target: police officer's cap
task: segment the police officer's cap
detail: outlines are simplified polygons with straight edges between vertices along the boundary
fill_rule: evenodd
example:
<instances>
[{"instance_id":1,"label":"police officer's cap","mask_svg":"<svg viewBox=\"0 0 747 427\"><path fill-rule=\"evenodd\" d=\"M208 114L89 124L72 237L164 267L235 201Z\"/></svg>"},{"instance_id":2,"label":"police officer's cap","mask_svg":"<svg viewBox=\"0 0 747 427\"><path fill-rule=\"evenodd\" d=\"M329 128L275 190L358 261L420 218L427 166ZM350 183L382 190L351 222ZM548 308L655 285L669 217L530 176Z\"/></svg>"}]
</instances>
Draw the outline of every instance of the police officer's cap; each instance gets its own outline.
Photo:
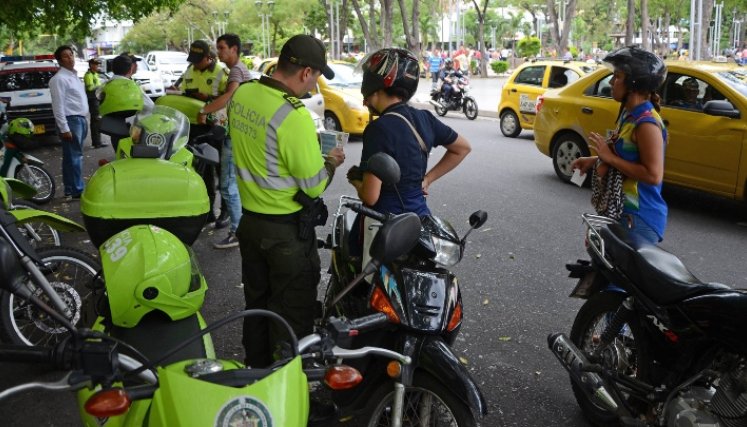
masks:
<instances>
[{"instance_id":1,"label":"police officer's cap","mask_svg":"<svg viewBox=\"0 0 747 427\"><path fill-rule=\"evenodd\" d=\"M190 49L187 61L191 63L197 63L207 56L211 56L211 47L206 40L196 40L190 45Z\"/></svg>"},{"instance_id":2,"label":"police officer's cap","mask_svg":"<svg viewBox=\"0 0 747 427\"><path fill-rule=\"evenodd\" d=\"M130 69L133 63L141 60L141 58L136 57L126 52L119 55L113 59L112 64L112 73L119 75L125 75Z\"/></svg>"},{"instance_id":3,"label":"police officer's cap","mask_svg":"<svg viewBox=\"0 0 747 427\"><path fill-rule=\"evenodd\" d=\"M334 73L331 68L327 65L325 47L321 41L311 36L302 34L291 37L283 46L279 56L294 64L302 66L307 66L321 71L324 76L328 79L334 78Z\"/></svg>"},{"instance_id":4,"label":"police officer's cap","mask_svg":"<svg viewBox=\"0 0 747 427\"><path fill-rule=\"evenodd\" d=\"M88 60L89 65L93 65L95 64L100 65L101 63L101 61L97 58L92 58Z\"/></svg>"}]
</instances>

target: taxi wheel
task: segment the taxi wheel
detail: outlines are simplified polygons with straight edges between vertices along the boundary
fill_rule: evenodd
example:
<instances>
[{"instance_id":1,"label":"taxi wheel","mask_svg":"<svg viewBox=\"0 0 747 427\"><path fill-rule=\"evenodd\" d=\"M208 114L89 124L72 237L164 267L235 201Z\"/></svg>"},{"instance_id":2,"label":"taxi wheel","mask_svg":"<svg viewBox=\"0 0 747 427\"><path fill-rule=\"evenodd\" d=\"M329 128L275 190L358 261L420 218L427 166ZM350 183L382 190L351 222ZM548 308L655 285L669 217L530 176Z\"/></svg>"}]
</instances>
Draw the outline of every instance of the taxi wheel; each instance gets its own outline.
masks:
<instances>
[{"instance_id":1,"label":"taxi wheel","mask_svg":"<svg viewBox=\"0 0 747 427\"><path fill-rule=\"evenodd\" d=\"M325 130L336 131L342 131L341 125L339 120L335 114L329 111L325 111L324 126Z\"/></svg>"},{"instance_id":2,"label":"taxi wheel","mask_svg":"<svg viewBox=\"0 0 747 427\"><path fill-rule=\"evenodd\" d=\"M506 110L501 114L500 119L500 129L504 136L508 137L513 138L519 135L522 130L517 116L514 112L510 110Z\"/></svg>"},{"instance_id":3,"label":"taxi wheel","mask_svg":"<svg viewBox=\"0 0 747 427\"><path fill-rule=\"evenodd\" d=\"M561 180L565 182L570 182L573 172L571 165L573 161L581 157L589 156L589 152L585 142L581 137L576 134L570 133L566 133L557 137L554 145L552 154L553 164L556 173ZM586 184L587 183L591 174L587 174Z\"/></svg>"}]
</instances>

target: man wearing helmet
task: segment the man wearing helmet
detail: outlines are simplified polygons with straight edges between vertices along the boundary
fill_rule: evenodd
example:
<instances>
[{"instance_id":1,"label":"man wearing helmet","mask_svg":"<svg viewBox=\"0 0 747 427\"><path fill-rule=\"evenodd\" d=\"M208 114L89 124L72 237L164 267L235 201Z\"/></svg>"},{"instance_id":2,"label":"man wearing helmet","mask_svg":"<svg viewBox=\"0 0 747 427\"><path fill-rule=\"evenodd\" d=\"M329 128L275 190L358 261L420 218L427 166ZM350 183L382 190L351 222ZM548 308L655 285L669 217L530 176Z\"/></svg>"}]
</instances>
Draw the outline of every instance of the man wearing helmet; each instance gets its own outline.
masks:
<instances>
[{"instance_id":1,"label":"man wearing helmet","mask_svg":"<svg viewBox=\"0 0 747 427\"><path fill-rule=\"evenodd\" d=\"M442 97L448 103L450 103L454 94L453 87L456 79L463 77L463 75L460 69L454 67L454 61L450 58L446 58L444 62L444 67L440 73L440 78L443 82L441 87Z\"/></svg>"},{"instance_id":2,"label":"man wearing helmet","mask_svg":"<svg viewBox=\"0 0 747 427\"><path fill-rule=\"evenodd\" d=\"M619 172L622 176L622 198L623 206L620 223L642 239L651 243L657 243L662 240L665 228L668 208L661 195L661 190L664 168L664 155L667 138L667 131L658 113L660 98L656 91L665 79L667 70L663 60L652 53L633 47L626 47L617 50L606 56L603 61L614 70L611 83L613 99L621 103L621 110L617 125L617 131L609 139L593 132L589 134L590 145L598 152L597 156L579 158L573 162L572 167L584 173L592 168L596 169L594 179Z\"/></svg>"},{"instance_id":3,"label":"man wearing helmet","mask_svg":"<svg viewBox=\"0 0 747 427\"><path fill-rule=\"evenodd\" d=\"M362 62L363 78L361 89L365 104L372 114L381 115L377 120L370 121L363 133L363 147L360 167L352 169L348 177L357 190L362 201L376 210L389 213L414 212L421 216L430 214L425 198L431 184L457 166L471 150L469 142L439 120L429 111L415 109L406 103L417 90L419 73L417 59L407 49L387 48L373 53ZM367 172L367 160L379 151L388 154L396 160L401 170L401 178L396 187L403 198L401 202L394 189L383 187L381 181L372 174ZM427 172L427 161L431 150L437 146L443 146L447 151L436 165Z\"/></svg>"}]
</instances>

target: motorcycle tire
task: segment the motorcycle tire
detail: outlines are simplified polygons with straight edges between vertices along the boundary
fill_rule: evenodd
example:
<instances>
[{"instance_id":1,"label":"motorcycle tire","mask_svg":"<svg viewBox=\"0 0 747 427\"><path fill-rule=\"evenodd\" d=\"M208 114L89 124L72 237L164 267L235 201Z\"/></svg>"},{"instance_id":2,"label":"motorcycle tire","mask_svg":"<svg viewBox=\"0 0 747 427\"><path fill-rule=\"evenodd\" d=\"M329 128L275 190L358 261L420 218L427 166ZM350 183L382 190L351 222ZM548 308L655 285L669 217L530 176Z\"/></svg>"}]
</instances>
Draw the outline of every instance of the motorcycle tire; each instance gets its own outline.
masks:
<instances>
[{"instance_id":1,"label":"motorcycle tire","mask_svg":"<svg viewBox=\"0 0 747 427\"><path fill-rule=\"evenodd\" d=\"M434 105L434 108L437 115L442 117L446 115L448 111L449 110L445 107L439 107ZM442 97L439 102L440 102L442 106L445 101Z\"/></svg>"},{"instance_id":2,"label":"motorcycle tire","mask_svg":"<svg viewBox=\"0 0 747 427\"><path fill-rule=\"evenodd\" d=\"M477 421L470 408L454 393L429 375L421 372L415 375L412 386L406 387L402 421L402 427L454 425L461 427L477 427ZM394 391L393 383L387 381L381 384L371 398L364 412L367 427L390 426ZM420 418L426 414L431 422L423 425L424 420ZM423 405L429 405L431 410L425 411Z\"/></svg>"},{"instance_id":3,"label":"motorcycle tire","mask_svg":"<svg viewBox=\"0 0 747 427\"><path fill-rule=\"evenodd\" d=\"M94 307L96 281L101 267L99 262L89 255L76 249L61 247L38 249L39 256L50 270L45 275L49 282L62 298L72 309L73 315L71 321L77 327L91 327L96 319ZM4 342L22 345L35 345L54 346L68 335L67 329L52 320L38 308L13 294L3 291L0 297L0 337ZM47 300L40 288L34 291L43 301Z\"/></svg>"},{"instance_id":4,"label":"motorcycle tire","mask_svg":"<svg viewBox=\"0 0 747 427\"><path fill-rule=\"evenodd\" d=\"M42 221L35 221L22 224L17 224L18 228L27 239L33 248L60 246L61 243L58 231L50 225ZM40 209L37 205L30 201L19 199L15 199L12 204L13 209Z\"/></svg>"},{"instance_id":5,"label":"motorcycle tire","mask_svg":"<svg viewBox=\"0 0 747 427\"><path fill-rule=\"evenodd\" d=\"M18 168L15 174L15 178L24 182L35 188L37 192L31 199L33 201L40 204L44 204L49 202L54 198L56 188L54 179L48 171L42 167L37 165L25 164Z\"/></svg>"},{"instance_id":6,"label":"motorcycle tire","mask_svg":"<svg viewBox=\"0 0 747 427\"><path fill-rule=\"evenodd\" d=\"M470 120L476 120L478 113L478 108L476 103L474 99L468 97L464 99L463 106L463 111L466 117Z\"/></svg>"},{"instance_id":7,"label":"motorcycle tire","mask_svg":"<svg viewBox=\"0 0 747 427\"><path fill-rule=\"evenodd\" d=\"M581 307L575 319L571 332L571 340L584 354L588 355L596 344L614 313L627 296L616 292L602 292L594 295ZM615 339L618 346L610 346L611 350L624 350L627 361L632 362L623 367L623 358L601 358L606 360L615 359L620 362L617 366L605 366L605 368L617 370L620 374L635 378L641 381L649 381L653 368L650 345L646 339L643 327L635 316L623 326ZM572 382L573 393L586 418L595 426L614 426L619 425L618 417L613 413L594 401L586 395L582 389ZM641 407L641 401L630 398L628 402L632 407L640 409L642 413L647 410Z\"/></svg>"}]
</instances>

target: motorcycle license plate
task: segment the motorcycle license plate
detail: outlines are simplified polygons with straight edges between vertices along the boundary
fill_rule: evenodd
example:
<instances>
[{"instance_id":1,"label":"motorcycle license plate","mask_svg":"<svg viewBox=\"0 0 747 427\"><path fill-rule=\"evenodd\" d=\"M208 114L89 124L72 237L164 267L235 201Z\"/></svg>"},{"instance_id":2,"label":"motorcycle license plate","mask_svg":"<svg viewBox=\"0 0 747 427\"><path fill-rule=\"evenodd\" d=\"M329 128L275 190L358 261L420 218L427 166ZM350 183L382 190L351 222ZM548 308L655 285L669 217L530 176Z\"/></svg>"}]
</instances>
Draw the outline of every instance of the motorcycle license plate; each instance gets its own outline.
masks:
<instances>
[{"instance_id":1,"label":"motorcycle license plate","mask_svg":"<svg viewBox=\"0 0 747 427\"><path fill-rule=\"evenodd\" d=\"M579 298L586 299L591 296L591 288L594 283L596 276L596 271L591 271L584 275L578 282L576 286L572 292L569 296Z\"/></svg>"},{"instance_id":2,"label":"motorcycle license plate","mask_svg":"<svg viewBox=\"0 0 747 427\"><path fill-rule=\"evenodd\" d=\"M44 134L46 131L45 125L43 124L37 124L39 125L34 125L34 133L37 134Z\"/></svg>"}]
</instances>

